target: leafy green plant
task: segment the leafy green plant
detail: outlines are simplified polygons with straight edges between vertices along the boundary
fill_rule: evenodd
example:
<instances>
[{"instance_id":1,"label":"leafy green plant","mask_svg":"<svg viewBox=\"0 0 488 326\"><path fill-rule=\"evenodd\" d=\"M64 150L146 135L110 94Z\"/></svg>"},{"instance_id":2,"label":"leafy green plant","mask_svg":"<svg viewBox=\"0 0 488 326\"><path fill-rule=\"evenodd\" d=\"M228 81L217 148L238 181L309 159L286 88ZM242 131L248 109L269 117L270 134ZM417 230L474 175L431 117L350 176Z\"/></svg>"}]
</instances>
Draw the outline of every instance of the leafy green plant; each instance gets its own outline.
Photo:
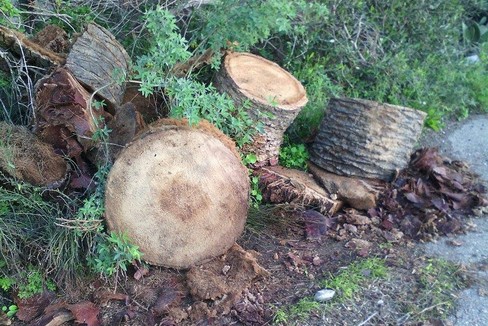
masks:
<instances>
[{"instance_id":1,"label":"leafy green plant","mask_svg":"<svg viewBox=\"0 0 488 326\"><path fill-rule=\"evenodd\" d=\"M273 324L288 324L289 316L286 310L279 309L278 308L273 317Z\"/></svg>"},{"instance_id":2,"label":"leafy green plant","mask_svg":"<svg viewBox=\"0 0 488 326\"><path fill-rule=\"evenodd\" d=\"M14 26L13 25L12 18L18 17L20 16L20 12L13 4L11 0L0 0L0 25Z\"/></svg>"},{"instance_id":3,"label":"leafy green plant","mask_svg":"<svg viewBox=\"0 0 488 326\"><path fill-rule=\"evenodd\" d=\"M285 33L291 29L292 25L292 20L297 14L293 1L279 0L258 1L250 0L216 0L211 7L206 8L196 11L195 15L192 20L190 42L193 48L197 48L197 52L203 52L207 49L211 49L214 54L213 67L218 68L220 64L220 50L229 48L235 51L248 51L252 46L269 38L273 32L280 32Z\"/></svg>"},{"instance_id":4,"label":"leafy green plant","mask_svg":"<svg viewBox=\"0 0 488 326\"><path fill-rule=\"evenodd\" d=\"M251 184L251 190L250 195L251 205L255 207L259 207L259 206L262 202L263 198L262 193L259 187L259 177L257 176L252 176L251 174L250 178Z\"/></svg>"},{"instance_id":5,"label":"leafy green plant","mask_svg":"<svg viewBox=\"0 0 488 326\"><path fill-rule=\"evenodd\" d=\"M9 318L11 318L15 316L15 315L18 311L18 306L16 305L10 305L8 306L2 306L2 311L7 314L5 315Z\"/></svg>"},{"instance_id":6,"label":"leafy green plant","mask_svg":"<svg viewBox=\"0 0 488 326\"><path fill-rule=\"evenodd\" d=\"M39 269L29 266L28 271L24 273L22 273L20 277L22 281L21 282L17 282L18 292L17 294L19 298L24 299L29 298L35 295L43 292L45 288L51 291L55 291L56 287L55 283L51 280L45 280L43 275Z\"/></svg>"},{"instance_id":7,"label":"leafy green plant","mask_svg":"<svg viewBox=\"0 0 488 326\"><path fill-rule=\"evenodd\" d=\"M285 145L280 148L279 161L282 166L289 168L297 169L307 171L307 165L309 157L309 154L304 144L292 144L286 141L285 140Z\"/></svg>"},{"instance_id":8,"label":"leafy green plant","mask_svg":"<svg viewBox=\"0 0 488 326\"><path fill-rule=\"evenodd\" d=\"M190 58L192 54L189 50L188 42L179 33L175 17L162 7L146 12L147 27L152 36L151 47L148 53L139 57L135 66L136 78L141 80L140 91L147 96L157 90L163 90L169 98L170 116L176 118L187 118L190 124L194 124L203 118L214 124L226 134L236 140L239 147L252 141L252 135L261 129L262 125L253 121L246 111L247 103L237 107L232 100L226 94L219 94L213 86L204 84L190 77L178 78L173 75L173 69L175 65Z\"/></svg>"},{"instance_id":9,"label":"leafy green plant","mask_svg":"<svg viewBox=\"0 0 488 326\"><path fill-rule=\"evenodd\" d=\"M74 3L70 1L56 1L55 6L55 10L58 15L50 18L48 22L51 24L56 25L60 27L64 30L70 35L77 32L81 32L86 24L95 21L100 24L104 26L103 21L96 19L96 12L88 5L82 5L79 3ZM68 19L65 18L67 15Z\"/></svg>"},{"instance_id":10,"label":"leafy green plant","mask_svg":"<svg viewBox=\"0 0 488 326\"><path fill-rule=\"evenodd\" d=\"M140 263L140 261L142 254L139 250L138 246L131 244L127 235L111 232L109 236L100 235L96 248L96 255L89 259L89 263L94 271L108 278L114 276L116 280L121 276L125 275L129 266L135 263Z\"/></svg>"},{"instance_id":11,"label":"leafy green plant","mask_svg":"<svg viewBox=\"0 0 488 326\"><path fill-rule=\"evenodd\" d=\"M463 39L468 45L472 45L478 43L483 43L488 41L488 18L484 16L478 21L473 20L467 23L462 22L462 29Z\"/></svg>"},{"instance_id":12,"label":"leafy green plant","mask_svg":"<svg viewBox=\"0 0 488 326\"><path fill-rule=\"evenodd\" d=\"M352 299L354 295L361 289L365 280L369 278L373 279L378 278L383 278L387 276L388 270L383 259L377 258L370 258L353 263L342 270L336 275L321 281L320 284L323 287L332 289L338 292L341 296L342 300Z\"/></svg>"},{"instance_id":13,"label":"leafy green plant","mask_svg":"<svg viewBox=\"0 0 488 326\"><path fill-rule=\"evenodd\" d=\"M261 190L259 186L259 177L254 175L252 169L248 169L250 181L251 190L250 191L250 202L251 206L257 209L262 202L263 198ZM251 154L241 155L242 162L246 166L251 166L257 162L257 158L255 154L249 153Z\"/></svg>"},{"instance_id":14,"label":"leafy green plant","mask_svg":"<svg viewBox=\"0 0 488 326\"><path fill-rule=\"evenodd\" d=\"M319 302L316 301L311 298L303 298L300 300L295 304L289 307L290 316L294 318L301 319L308 317L311 312L314 311L318 310L321 306Z\"/></svg>"},{"instance_id":15,"label":"leafy green plant","mask_svg":"<svg viewBox=\"0 0 488 326\"><path fill-rule=\"evenodd\" d=\"M470 63L466 64L468 71L466 77L466 82L469 86L473 95L474 101L474 106L478 108L483 112L488 112L488 89L485 87L488 82L488 42L479 46L479 62Z\"/></svg>"},{"instance_id":16,"label":"leafy green plant","mask_svg":"<svg viewBox=\"0 0 488 326\"><path fill-rule=\"evenodd\" d=\"M4 292L8 292L12 287L15 283L15 280L9 277L0 277L0 287Z\"/></svg>"}]
</instances>

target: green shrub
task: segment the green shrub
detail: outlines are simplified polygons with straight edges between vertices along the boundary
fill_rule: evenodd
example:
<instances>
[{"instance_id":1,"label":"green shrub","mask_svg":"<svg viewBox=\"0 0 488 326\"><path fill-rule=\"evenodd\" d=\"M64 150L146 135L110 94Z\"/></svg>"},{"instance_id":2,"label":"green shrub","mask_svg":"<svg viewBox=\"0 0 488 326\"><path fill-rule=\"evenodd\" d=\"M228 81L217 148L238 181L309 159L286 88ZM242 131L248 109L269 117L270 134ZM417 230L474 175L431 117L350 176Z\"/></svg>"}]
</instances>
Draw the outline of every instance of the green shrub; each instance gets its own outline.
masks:
<instances>
[{"instance_id":1,"label":"green shrub","mask_svg":"<svg viewBox=\"0 0 488 326\"><path fill-rule=\"evenodd\" d=\"M306 171L309 157L308 151L304 144L294 144L290 143L285 139L284 145L280 148L279 161L280 165L288 168L297 169L301 170Z\"/></svg>"},{"instance_id":2,"label":"green shrub","mask_svg":"<svg viewBox=\"0 0 488 326\"><path fill-rule=\"evenodd\" d=\"M56 285L52 280L46 279L43 273L39 269L29 265L28 271L21 273L20 279L23 281L17 282L18 292L17 294L19 298L24 299L29 298L37 294L42 293L46 289L52 291L56 291Z\"/></svg>"},{"instance_id":3,"label":"green shrub","mask_svg":"<svg viewBox=\"0 0 488 326\"><path fill-rule=\"evenodd\" d=\"M242 106L236 106L232 100L225 94L219 94L213 86L204 84L190 77L180 78L173 76L172 70L175 64L187 60L192 54L188 48L188 42L179 33L175 17L165 9L158 7L157 9L147 12L146 16L148 29L153 38L149 41L152 45L148 53L138 58L135 68L137 78L141 80L140 90L144 95L148 95L157 90L163 91L169 98L170 116L176 118L187 118L190 124L196 124L200 118L206 119L212 123L237 142L241 146L251 141L253 134L261 129L262 125L253 121L245 110L247 103Z\"/></svg>"},{"instance_id":4,"label":"green shrub","mask_svg":"<svg viewBox=\"0 0 488 326\"><path fill-rule=\"evenodd\" d=\"M17 24L14 24L13 19L20 16L20 12L13 4L11 0L0 0L0 25L5 26L12 27Z\"/></svg>"},{"instance_id":5,"label":"green shrub","mask_svg":"<svg viewBox=\"0 0 488 326\"><path fill-rule=\"evenodd\" d=\"M9 318L11 318L15 316L18 311L18 306L16 305L11 305L7 306L2 306L2 310L6 315Z\"/></svg>"},{"instance_id":6,"label":"green shrub","mask_svg":"<svg viewBox=\"0 0 488 326\"><path fill-rule=\"evenodd\" d=\"M435 129L441 128L444 117L464 117L471 108L481 104L483 97L473 93L467 80L467 75L471 68L466 66L463 59L466 53L473 49L460 42L463 21L467 14L474 16L481 3L470 1L407 2L399 0L387 1L359 0L349 1L332 0L311 2L309 6L315 6L314 15L297 14L298 19L307 17L298 31L294 29L271 37L259 50L269 58L280 62L299 78L306 87L310 101L288 132L290 137L306 139L314 134L330 96L343 96L373 100L411 107L428 112L426 124ZM475 74L471 73L471 79L474 83L483 76L485 69L475 69ZM316 10L325 5L329 10Z\"/></svg>"},{"instance_id":7,"label":"green shrub","mask_svg":"<svg viewBox=\"0 0 488 326\"><path fill-rule=\"evenodd\" d=\"M127 235L111 232L110 235L100 234L96 247L96 254L88 260L92 270L107 278L114 276L116 280L121 276L124 276L127 271L127 268L134 263L139 263L142 255L138 247L130 243L130 241Z\"/></svg>"},{"instance_id":8,"label":"green shrub","mask_svg":"<svg viewBox=\"0 0 488 326\"><path fill-rule=\"evenodd\" d=\"M472 63L466 63L467 69L466 81L469 86L474 98L474 107L478 108L481 112L488 112L488 88L485 86L488 85L488 44L486 43L480 46L479 51L479 61Z\"/></svg>"}]
</instances>

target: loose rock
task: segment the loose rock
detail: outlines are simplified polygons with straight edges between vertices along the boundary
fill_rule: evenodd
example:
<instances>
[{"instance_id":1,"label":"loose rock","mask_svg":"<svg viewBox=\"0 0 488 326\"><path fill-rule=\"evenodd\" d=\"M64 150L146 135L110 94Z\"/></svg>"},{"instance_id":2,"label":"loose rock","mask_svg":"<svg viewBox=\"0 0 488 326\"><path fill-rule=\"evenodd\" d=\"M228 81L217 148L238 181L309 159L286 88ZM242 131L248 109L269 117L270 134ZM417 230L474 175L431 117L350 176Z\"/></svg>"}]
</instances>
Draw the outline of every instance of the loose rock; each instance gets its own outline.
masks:
<instances>
[{"instance_id":1,"label":"loose rock","mask_svg":"<svg viewBox=\"0 0 488 326\"><path fill-rule=\"evenodd\" d=\"M334 290L330 289L325 289L317 291L314 297L315 300L319 302L323 302L331 300L335 295L336 292Z\"/></svg>"}]
</instances>

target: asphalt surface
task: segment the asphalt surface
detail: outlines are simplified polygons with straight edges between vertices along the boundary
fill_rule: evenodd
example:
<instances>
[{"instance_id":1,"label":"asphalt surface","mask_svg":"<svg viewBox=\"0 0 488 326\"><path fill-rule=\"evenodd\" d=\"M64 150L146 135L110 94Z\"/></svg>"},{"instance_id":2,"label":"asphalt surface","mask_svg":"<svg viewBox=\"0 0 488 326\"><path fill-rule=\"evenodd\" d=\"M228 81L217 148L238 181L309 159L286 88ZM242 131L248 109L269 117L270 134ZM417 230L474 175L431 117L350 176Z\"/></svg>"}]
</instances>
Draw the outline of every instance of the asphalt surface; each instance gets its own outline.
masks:
<instances>
[{"instance_id":1,"label":"asphalt surface","mask_svg":"<svg viewBox=\"0 0 488 326\"><path fill-rule=\"evenodd\" d=\"M488 326L488 214L480 217L472 218L473 230L464 235L448 238L444 238L434 243L429 243L424 246L427 256L442 257L446 259L466 266L474 281L472 286L460 293L456 311L448 320L457 326ZM478 115L461 122L452 124L443 131L437 134L427 133L420 141L422 145L438 147L443 155L449 158L467 162L474 172L478 173L488 184L488 115ZM459 245L452 245L454 243Z\"/></svg>"}]
</instances>

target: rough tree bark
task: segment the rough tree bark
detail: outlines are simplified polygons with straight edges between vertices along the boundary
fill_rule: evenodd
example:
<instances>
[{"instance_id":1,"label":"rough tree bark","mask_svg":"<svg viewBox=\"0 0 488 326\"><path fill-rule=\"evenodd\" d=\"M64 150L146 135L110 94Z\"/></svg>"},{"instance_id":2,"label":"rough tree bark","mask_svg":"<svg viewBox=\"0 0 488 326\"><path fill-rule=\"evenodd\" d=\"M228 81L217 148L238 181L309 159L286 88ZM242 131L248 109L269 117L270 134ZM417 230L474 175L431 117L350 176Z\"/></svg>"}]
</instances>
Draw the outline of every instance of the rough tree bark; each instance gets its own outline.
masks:
<instances>
[{"instance_id":1,"label":"rough tree bark","mask_svg":"<svg viewBox=\"0 0 488 326\"><path fill-rule=\"evenodd\" d=\"M49 68L53 66L58 66L64 64L65 60L63 56L43 47L44 46L38 44L33 41L28 39L25 35L21 33L2 26L0 26L0 48L5 48L18 57L25 57L28 62L36 66L44 68Z\"/></svg>"},{"instance_id":2,"label":"rough tree bark","mask_svg":"<svg viewBox=\"0 0 488 326\"><path fill-rule=\"evenodd\" d=\"M228 53L225 57L222 67L216 78L216 86L219 90L228 94L238 105L242 105L246 101L252 103L248 113L256 123L260 122L264 124L264 133L255 136L252 144L242 149L246 153L254 153L257 157L257 166L263 166L268 164L276 165L278 161L279 149L283 140L283 135L285 131L308 101L304 87L290 74L276 64L261 57L247 53Z\"/></svg>"},{"instance_id":3,"label":"rough tree bark","mask_svg":"<svg viewBox=\"0 0 488 326\"><path fill-rule=\"evenodd\" d=\"M125 89L125 78L130 66L130 58L121 44L117 41L113 35L101 26L92 23L88 25L85 31L74 43L66 61L66 66L73 74L76 78L92 91L94 91L114 107L120 106Z\"/></svg>"},{"instance_id":4,"label":"rough tree bark","mask_svg":"<svg viewBox=\"0 0 488 326\"><path fill-rule=\"evenodd\" d=\"M392 179L398 171L406 166L413 147L420 134L426 114L420 111L404 107L378 103L372 101L357 99L330 99L327 111L311 149L311 162L328 171L339 175L369 178L376 178L388 181Z\"/></svg>"},{"instance_id":5,"label":"rough tree bark","mask_svg":"<svg viewBox=\"0 0 488 326\"><path fill-rule=\"evenodd\" d=\"M286 168L279 166L273 166L271 167L263 167L255 171L259 178L259 184L263 194L263 199L268 202L277 204L282 203L289 203L312 207L324 214L328 214L332 215L338 211L342 206L342 202L334 199L334 195L332 195L322 188L315 181L310 175L304 172Z\"/></svg>"},{"instance_id":6,"label":"rough tree bark","mask_svg":"<svg viewBox=\"0 0 488 326\"><path fill-rule=\"evenodd\" d=\"M218 139L225 136L209 124L203 123L196 127L190 127L185 123L167 120L150 126L147 132L141 134L123 150L111 169L106 185L106 219L110 229L117 232L126 232L134 244L139 246L144 255L143 259L152 264L178 268L186 268L224 253L232 246L243 230L247 215L249 196L249 182L247 169L243 166L232 142L228 140L227 146Z\"/></svg>"},{"instance_id":7,"label":"rough tree bark","mask_svg":"<svg viewBox=\"0 0 488 326\"><path fill-rule=\"evenodd\" d=\"M89 107L90 94L81 85L66 69L59 68L50 75L40 80L36 86L36 100L35 129L40 138L60 149L64 149L67 155L71 157L78 156L82 151L86 151L95 146L96 142L91 138L97 129L97 123L103 115L103 110L96 110ZM72 139L72 134L76 135L76 140L78 144Z\"/></svg>"}]
</instances>

